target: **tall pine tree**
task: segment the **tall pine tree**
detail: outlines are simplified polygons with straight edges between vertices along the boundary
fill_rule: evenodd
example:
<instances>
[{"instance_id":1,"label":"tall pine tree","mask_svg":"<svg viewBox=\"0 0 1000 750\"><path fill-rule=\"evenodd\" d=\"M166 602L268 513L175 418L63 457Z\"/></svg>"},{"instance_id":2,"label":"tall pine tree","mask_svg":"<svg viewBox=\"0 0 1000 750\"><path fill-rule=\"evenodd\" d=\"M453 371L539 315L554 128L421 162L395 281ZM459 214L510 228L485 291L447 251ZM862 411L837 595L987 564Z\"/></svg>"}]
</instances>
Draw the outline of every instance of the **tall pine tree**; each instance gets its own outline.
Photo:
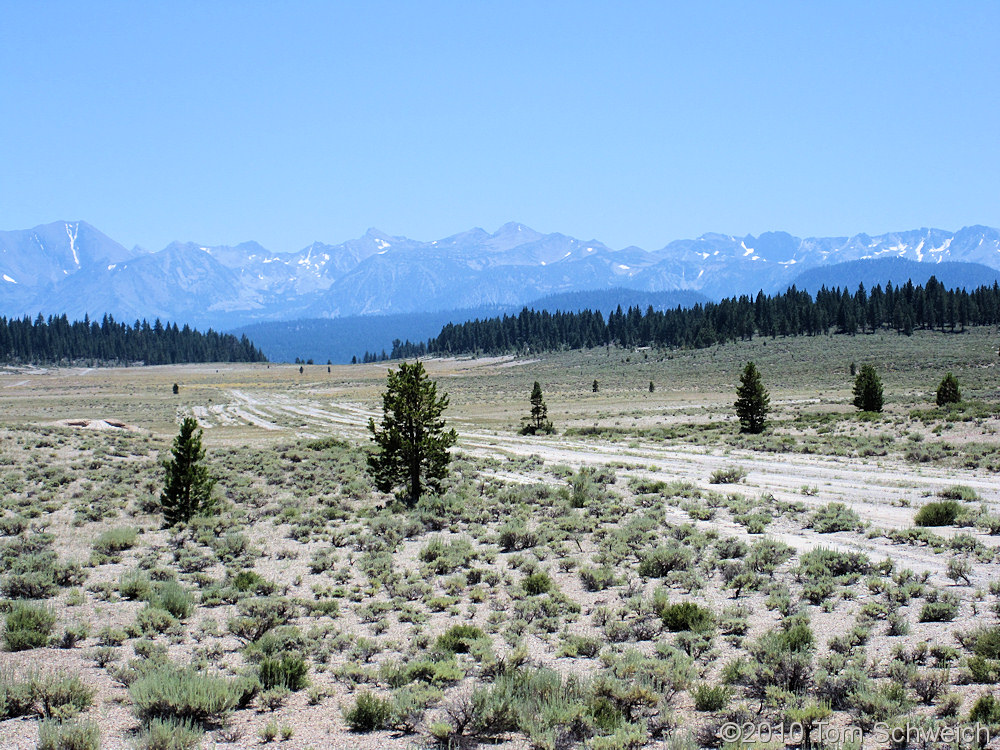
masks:
<instances>
[{"instance_id":1,"label":"tall pine tree","mask_svg":"<svg viewBox=\"0 0 1000 750\"><path fill-rule=\"evenodd\" d=\"M201 442L202 433L194 418L188 417L183 420L179 433L173 443L172 458L164 462L166 473L165 484L160 500L165 525L172 526L189 520L196 515L206 515L214 506L212 492L215 482L204 463L205 452Z\"/></svg>"},{"instance_id":2,"label":"tall pine tree","mask_svg":"<svg viewBox=\"0 0 1000 750\"><path fill-rule=\"evenodd\" d=\"M446 430L442 414L449 402L448 395L437 396L436 383L428 378L422 363L418 361L413 364L402 363L398 371L389 370L387 374L387 387L383 397L383 418L380 427L370 418L368 427L376 448L368 457L368 467L378 489L387 493L401 487L408 504L417 504L426 487L436 491L447 474L450 455L448 450L457 440L457 433L452 429Z\"/></svg>"},{"instance_id":3,"label":"tall pine tree","mask_svg":"<svg viewBox=\"0 0 1000 750\"><path fill-rule=\"evenodd\" d=\"M950 371L944 377L939 385L936 394L936 402L938 406L954 403L960 403L961 397L958 381Z\"/></svg>"},{"instance_id":4,"label":"tall pine tree","mask_svg":"<svg viewBox=\"0 0 1000 750\"><path fill-rule=\"evenodd\" d=\"M538 381L535 380L530 398L531 408L529 416L524 418L525 424L521 430L521 434L536 434L540 432L550 434L554 431L552 423L547 419L547 407L544 401L541 387Z\"/></svg>"},{"instance_id":5,"label":"tall pine tree","mask_svg":"<svg viewBox=\"0 0 1000 750\"><path fill-rule=\"evenodd\" d=\"M766 425L766 417L769 410L769 395L762 383L760 374L754 363L750 361L746 365L741 376L741 382L737 389L737 399L734 405L741 427L741 431L753 434L761 433Z\"/></svg>"},{"instance_id":6,"label":"tall pine tree","mask_svg":"<svg viewBox=\"0 0 1000 750\"><path fill-rule=\"evenodd\" d=\"M884 401L882 383L873 366L869 365L862 365L855 380L853 391L854 398L853 402L854 406L863 411L870 412L882 412Z\"/></svg>"}]
</instances>

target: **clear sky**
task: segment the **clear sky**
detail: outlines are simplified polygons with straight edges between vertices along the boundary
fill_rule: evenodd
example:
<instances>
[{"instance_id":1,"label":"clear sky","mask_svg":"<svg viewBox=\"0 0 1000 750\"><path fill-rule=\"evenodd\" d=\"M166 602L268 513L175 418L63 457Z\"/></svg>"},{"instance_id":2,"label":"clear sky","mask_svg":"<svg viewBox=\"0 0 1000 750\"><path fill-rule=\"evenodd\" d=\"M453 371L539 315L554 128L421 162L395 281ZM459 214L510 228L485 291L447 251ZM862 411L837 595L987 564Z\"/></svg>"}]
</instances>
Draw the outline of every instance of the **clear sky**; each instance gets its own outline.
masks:
<instances>
[{"instance_id":1,"label":"clear sky","mask_svg":"<svg viewBox=\"0 0 1000 750\"><path fill-rule=\"evenodd\" d=\"M510 220L620 247L660 248L670 240L714 231L741 235L781 229L800 235L834 235L1000 222L1000 2L483 2L47 2L3 0L0 11L0 229L20 229L60 219L85 219L124 244L158 250L174 239L226 245L254 238L274 251L296 251L316 239L334 243L358 236L369 226L427 241L478 226L491 230Z\"/></svg>"}]
</instances>

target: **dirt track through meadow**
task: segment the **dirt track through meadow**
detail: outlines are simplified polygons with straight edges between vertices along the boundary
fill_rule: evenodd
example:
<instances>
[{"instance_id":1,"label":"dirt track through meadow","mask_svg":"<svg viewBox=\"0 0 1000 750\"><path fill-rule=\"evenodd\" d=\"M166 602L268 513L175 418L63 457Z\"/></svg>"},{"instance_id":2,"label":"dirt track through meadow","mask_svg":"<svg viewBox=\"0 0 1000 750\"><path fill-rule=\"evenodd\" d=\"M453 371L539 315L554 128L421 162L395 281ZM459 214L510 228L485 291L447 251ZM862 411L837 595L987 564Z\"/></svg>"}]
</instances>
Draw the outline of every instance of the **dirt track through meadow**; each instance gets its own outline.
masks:
<instances>
[{"instance_id":1,"label":"dirt track through meadow","mask_svg":"<svg viewBox=\"0 0 1000 750\"><path fill-rule=\"evenodd\" d=\"M735 491L752 496L770 492L777 500L815 506L842 501L872 526L889 530L911 527L915 508L947 486L964 485L973 488L993 510L1000 502L997 483L972 471L907 464L887 458L872 459L801 454L762 454L743 450L643 441L626 444L594 439L586 441L558 436L524 436L474 429L459 419L452 421L459 433L459 449L476 457L538 457L550 464L564 464L571 467L612 465L619 476L641 477L653 480L689 482L708 490ZM202 425L208 428L241 422L268 432L287 428L299 437L314 438L331 435L357 440L367 439L367 420L380 417L378 412L359 403L232 389L227 405L192 410ZM875 559L893 558L899 567L931 572L937 583L946 584L947 557L925 547L895 544L883 536L867 539L851 533L820 534L779 523L768 529L768 534L802 551L820 546L844 550L862 550ZM710 485L709 480L714 471L735 466L747 472L744 481L737 485ZM731 521L715 519L695 522L704 528L715 528L735 536L749 537L743 527ZM678 508L669 509L676 522L691 522L689 516ZM497 477L533 481L522 473L501 472ZM994 537L970 530L986 545L998 546ZM554 481L551 477L538 475L536 481ZM985 577L973 585L987 585Z\"/></svg>"}]
</instances>

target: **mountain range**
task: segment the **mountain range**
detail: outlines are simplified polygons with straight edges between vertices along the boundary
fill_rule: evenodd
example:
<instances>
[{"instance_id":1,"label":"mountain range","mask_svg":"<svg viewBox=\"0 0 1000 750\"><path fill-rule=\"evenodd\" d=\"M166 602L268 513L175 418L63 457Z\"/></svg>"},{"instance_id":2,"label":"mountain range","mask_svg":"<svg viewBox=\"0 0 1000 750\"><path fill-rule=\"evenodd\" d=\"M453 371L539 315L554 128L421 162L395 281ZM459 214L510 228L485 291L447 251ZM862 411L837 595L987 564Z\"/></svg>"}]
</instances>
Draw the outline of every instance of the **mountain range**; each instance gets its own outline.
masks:
<instances>
[{"instance_id":1,"label":"mountain range","mask_svg":"<svg viewBox=\"0 0 1000 750\"><path fill-rule=\"evenodd\" d=\"M985 269L1000 269L1000 230L976 225L954 232L926 228L873 236L798 238L783 232L768 232L756 237L706 234L694 239L676 240L653 252L634 247L615 250L596 240L583 241L560 233L543 234L513 222L491 233L478 228L428 243L369 230L362 237L335 245L316 242L297 252L275 253L252 241L224 247L175 242L157 252L127 249L84 221L61 221L26 230L0 231L0 315L67 314L71 319L110 313L120 320L157 318L222 329L266 321L419 313L465 309L507 309L547 296L594 290L623 289L646 292L685 290L709 298L783 290L806 272L811 287L836 277L853 287L861 277L855 272L824 271L849 261L911 261L922 269L939 268L986 284L994 280Z\"/></svg>"}]
</instances>

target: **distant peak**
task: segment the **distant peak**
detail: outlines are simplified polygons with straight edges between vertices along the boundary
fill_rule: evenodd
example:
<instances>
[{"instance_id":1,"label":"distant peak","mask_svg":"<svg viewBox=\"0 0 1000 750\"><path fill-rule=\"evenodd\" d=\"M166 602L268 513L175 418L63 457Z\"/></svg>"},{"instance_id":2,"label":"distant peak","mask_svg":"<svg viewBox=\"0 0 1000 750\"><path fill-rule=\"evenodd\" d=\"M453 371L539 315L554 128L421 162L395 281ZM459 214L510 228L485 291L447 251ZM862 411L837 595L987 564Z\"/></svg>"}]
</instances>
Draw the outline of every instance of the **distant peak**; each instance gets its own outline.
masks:
<instances>
[{"instance_id":1,"label":"distant peak","mask_svg":"<svg viewBox=\"0 0 1000 750\"><path fill-rule=\"evenodd\" d=\"M528 233L535 234L534 230L521 223L515 222L507 222L498 229L494 234L494 236L515 234L520 233Z\"/></svg>"}]
</instances>

